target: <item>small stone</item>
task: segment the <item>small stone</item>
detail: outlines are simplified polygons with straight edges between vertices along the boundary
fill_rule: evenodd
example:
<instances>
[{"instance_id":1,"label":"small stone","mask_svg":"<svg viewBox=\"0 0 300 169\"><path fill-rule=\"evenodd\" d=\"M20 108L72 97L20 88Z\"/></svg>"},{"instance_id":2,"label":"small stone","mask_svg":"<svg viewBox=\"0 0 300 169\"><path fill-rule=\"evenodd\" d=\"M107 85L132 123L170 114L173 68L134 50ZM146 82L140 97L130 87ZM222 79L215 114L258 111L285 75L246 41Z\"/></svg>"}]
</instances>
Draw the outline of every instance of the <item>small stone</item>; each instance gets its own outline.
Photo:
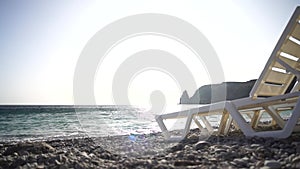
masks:
<instances>
[{"instance_id":1,"label":"small stone","mask_svg":"<svg viewBox=\"0 0 300 169\"><path fill-rule=\"evenodd\" d=\"M247 157L243 157L242 160L247 161L249 161L249 158Z\"/></svg>"},{"instance_id":2,"label":"small stone","mask_svg":"<svg viewBox=\"0 0 300 169\"><path fill-rule=\"evenodd\" d=\"M86 157L84 158L90 159L90 155L89 157L86 152L81 152L80 155Z\"/></svg>"},{"instance_id":3,"label":"small stone","mask_svg":"<svg viewBox=\"0 0 300 169\"><path fill-rule=\"evenodd\" d=\"M92 158L96 156L94 153L90 153L88 156Z\"/></svg>"},{"instance_id":4,"label":"small stone","mask_svg":"<svg viewBox=\"0 0 300 169\"><path fill-rule=\"evenodd\" d=\"M296 162L300 162L300 156L293 158L292 163Z\"/></svg>"},{"instance_id":5,"label":"small stone","mask_svg":"<svg viewBox=\"0 0 300 169\"><path fill-rule=\"evenodd\" d=\"M100 161L96 160L91 160L91 164L92 163L97 166L101 163Z\"/></svg>"},{"instance_id":6,"label":"small stone","mask_svg":"<svg viewBox=\"0 0 300 169\"><path fill-rule=\"evenodd\" d=\"M261 161L257 161L255 165L257 167L262 167L263 166L263 162Z\"/></svg>"},{"instance_id":7,"label":"small stone","mask_svg":"<svg viewBox=\"0 0 300 169\"><path fill-rule=\"evenodd\" d=\"M294 168L300 168L300 156L296 157L292 160L292 162L291 166Z\"/></svg>"},{"instance_id":8,"label":"small stone","mask_svg":"<svg viewBox=\"0 0 300 169\"><path fill-rule=\"evenodd\" d=\"M64 150L60 150L55 153L60 154L66 154L68 152Z\"/></svg>"},{"instance_id":9,"label":"small stone","mask_svg":"<svg viewBox=\"0 0 300 169\"><path fill-rule=\"evenodd\" d=\"M170 159L175 155L172 153L168 153L170 154L165 155L166 159Z\"/></svg>"},{"instance_id":10,"label":"small stone","mask_svg":"<svg viewBox=\"0 0 300 169\"><path fill-rule=\"evenodd\" d=\"M217 162L217 159L215 158L209 158L209 161L213 162Z\"/></svg>"},{"instance_id":11,"label":"small stone","mask_svg":"<svg viewBox=\"0 0 300 169\"><path fill-rule=\"evenodd\" d=\"M189 160L193 160L191 161L195 160L195 156L191 154L187 156L188 161Z\"/></svg>"},{"instance_id":12,"label":"small stone","mask_svg":"<svg viewBox=\"0 0 300 169\"><path fill-rule=\"evenodd\" d=\"M194 148L189 145L185 145L184 148L184 150L188 151L192 151L193 149Z\"/></svg>"},{"instance_id":13,"label":"small stone","mask_svg":"<svg viewBox=\"0 0 300 169\"><path fill-rule=\"evenodd\" d=\"M189 143L192 144L194 144L198 142L199 140L199 135L194 133L194 134L191 135L187 138Z\"/></svg>"},{"instance_id":14,"label":"small stone","mask_svg":"<svg viewBox=\"0 0 300 169\"><path fill-rule=\"evenodd\" d=\"M37 165L36 168L39 169L44 169L44 167L45 169L44 164L39 164L41 165Z\"/></svg>"},{"instance_id":15,"label":"small stone","mask_svg":"<svg viewBox=\"0 0 300 169\"><path fill-rule=\"evenodd\" d=\"M185 146L181 143L178 143L178 144L172 147L171 150L171 151L175 152L183 149L184 147Z\"/></svg>"},{"instance_id":16,"label":"small stone","mask_svg":"<svg viewBox=\"0 0 300 169\"><path fill-rule=\"evenodd\" d=\"M168 162L164 159L163 159L158 162L162 163L166 163Z\"/></svg>"},{"instance_id":17,"label":"small stone","mask_svg":"<svg viewBox=\"0 0 300 169\"><path fill-rule=\"evenodd\" d=\"M28 168L33 168L37 165L33 164L27 163L25 165L24 164L22 168L25 168L25 166Z\"/></svg>"},{"instance_id":18,"label":"small stone","mask_svg":"<svg viewBox=\"0 0 300 169\"><path fill-rule=\"evenodd\" d=\"M177 159L178 158L182 158L184 156L184 152L182 151L177 151L176 154Z\"/></svg>"},{"instance_id":19,"label":"small stone","mask_svg":"<svg viewBox=\"0 0 300 169\"><path fill-rule=\"evenodd\" d=\"M204 148L205 147L210 146L210 143L206 141L200 141L195 144L195 148L196 150L200 150Z\"/></svg>"},{"instance_id":20,"label":"small stone","mask_svg":"<svg viewBox=\"0 0 300 169\"><path fill-rule=\"evenodd\" d=\"M162 164L158 164L158 165L153 168L156 169L168 169L173 168L168 165Z\"/></svg>"},{"instance_id":21,"label":"small stone","mask_svg":"<svg viewBox=\"0 0 300 169\"><path fill-rule=\"evenodd\" d=\"M16 159L13 163L12 162L11 168L17 168L18 167L26 164L26 161L21 158Z\"/></svg>"},{"instance_id":22,"label":"small stone","mask_svg":"<svg viewBox=\"0 0 300 169\"><path fill-rule=\"evenodd\" d=\"M28 158L24 160L26 160L28 162L32 163L36 162L36 158L32 156L28 156Z\"/></svg>"},{"instance_id":23,"label":"small stone","mask_svg":"<svg viewBox=\"0 0 300 169\"><path fill-rule=\"evenodd\" d=\"M84 167L83 168L83 163L75 162L74 168L77 169L83 169Z\"/></svg>"},{"instance_id":24,"label":"small stone","mask_svg":"<svg viewBox=\"0 0 300 169\"><path fill-rule=\"evenodd\" d=\"M111 154L106 152L104 153L103 153L99 156L103 159L111 159Z\"/></svg>"},{"instance_id":25,"label":"small stone","mask_svg":"<svg viewBox=\"0 0 300 169\"><path fill-rule=\"evenodd\" d=\"M259 169L271 169L271 168L267 166L264 166Z\"/></svg>"},{"instance_id":26,"label":"small stone","mask_svg":"<svg viewBox=\"0 0 300 169\"><path fill-rule=\"evenodd\" d=\"M23 155L28 156L29 154L29 152L27 151L19 151L19 153L17 153L21 156L25 156Z\"/></svg>"},{"instance_id":27,"label":"small stone","mask_svg":"<svg viewBox=\"0 0 300 169\"><path fill-rule=\"evenodd\" d=\"M55 150L55 148L54 148L50 145L44 142L41 143L41 148L42 146L45 150L46 148L46 151L54 152Z\"/></svg>"},{"instance_id":28,"label":"small stone","mask_svg":"<svg viewBox=\"0 0 300 169\"><path fill-rule=\"evenodd\" d=\"M276 169L281 168L281 166L280 162L278 162L274 160L267 160L264 162L264 166L266 166L272 169Z\"/></svg>"},{"instance_id":29,"label":"small stone","mask_svg":"<svg viewBox=\"0 0 300 169\"><path fill-rule=\"evenodd\" d=\"M292 165L290 164L286 164L286 168L292 168ZM293 167L296 168L300 168L300 166L298 167Z\"/></svg>"},{"instance_id":30,"label":"small stone","mask_svg":"<svg viewBox=\"0 0 300 169\"><path fill-rule=\"evenodd\" d=\"M252 148L256 148L262 146L258 144L251 144L250 147Z\"/></svg>"},{"instance_id":31,"label":"small stone","mask_svg":"<svg viewBox=\"0 0 300 169\"><path fill-rule=\"evenodd\" d=\"M219 148L214 150L215 152L215 153L228 152L224 149Z\"/></svg>"},{"instance_id":32,"label":"small stone","mask_svg":"<svg viewBox=\"0 0 300 169\"><path fill-rule=\"evenodd\" d=\"M60 165L59 168L60 169L68 169L69 168L65 163L64 165Z\"/></svg>"},{"instance_id":33,"label":"small stone","mask_svg":"<svg viewBox=\"0 0 300 169\"><path fill-rule=\"evenodd\" d=\"M62 162L67 162L68 160L68 159L64 154L60 154L59 157L59 161Z\"/></svg>"},{"instance_id":34,"label":"small stone","mask_svg":"<svg viewBox=\"0 0 300 169\"><path fill-rule=\"evenodd\" d=\"M291 145L298 146L300 146L300 142L292 142Z\"/></svg>"},{"instance_id":35,"label":"small stone","mask_svg":"<svg viewBox=\"0 0 300 169\"><path fill-rule=\"evenodd\" d=\"M234 159L233 162L235 162L238 166L242 167L246 167L247 166L247 162L246 162L242 159Z\"/></svg>"},{"instance_id":36,"label":"small stone","mask_svg":"<svg viewBox=\"0 0 300 169\"><path fill-rule=\"evenodd\" d=\"M185 166L186 167L187 166L196 165L198 164L192 161L186 160L178 160L174 162L174 166Z\"/></svg>"},{"instance_id":37,"label":"small stone","mask_svg":"<svg viewBox=\"0 0 300 169\"><path fill-rule=\"evenodd\" d=\"M6 159L8 162L11 162L15 159L11 156L7 156Z\"/></svg>"},{"instance_id":38,"label":"small stone","mask_svg":"<svg viewBox=\"0 0 300 169\"><path fill-rule=\"evenodd\" d=\"M291 163L296 155L295 154L291 154L288 158Z\"/></svg>"},{"instance_id":39,"label":"small stone","mask_svg":"<svg viewBox=\"0 0 300 169\"><path fill-rule=\"evenodd\" d=\"M57 165L61 165L61 163L57 160L55 160L55 164Z\"/></svg>"},{"instance_id":40,"label":"small stone","mask_svg":"<svg viewBox=\"0 0 300 169\"><path fill-rule=\"evenodd\" d=\"M230 164L236 166L237 166L237 163L233 161L231 161Z\"/></svg>"},{"instance_id":41,"label":"small stone","mask_svg":"<svg viewBox=\"0 0 300 169\"><path fill-rule=\"evenodd\" d=\"M153 163L152 160L146 160L146 162L150 165Z\"/></svg>"},{"instance_id":42,"label":"small stone","mask_svg":"<svg viewBox=\"0 0 300 169\"><path fill-rule=\"evenodd\" d=\"M37 162L38 164L42 164L46 161L48 157L46 155L42 154L42 155L37 156Z\"/></svg>"}]
</instances>

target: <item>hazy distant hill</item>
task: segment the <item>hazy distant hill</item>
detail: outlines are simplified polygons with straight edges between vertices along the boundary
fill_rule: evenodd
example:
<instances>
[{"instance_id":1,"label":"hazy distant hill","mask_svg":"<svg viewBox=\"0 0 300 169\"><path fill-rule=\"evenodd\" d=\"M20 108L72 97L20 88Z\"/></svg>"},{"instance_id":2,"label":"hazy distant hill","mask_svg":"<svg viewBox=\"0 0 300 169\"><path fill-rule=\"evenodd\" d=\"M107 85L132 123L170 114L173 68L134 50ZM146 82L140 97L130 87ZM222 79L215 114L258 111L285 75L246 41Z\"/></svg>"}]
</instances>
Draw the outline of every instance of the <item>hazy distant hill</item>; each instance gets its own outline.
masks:
<instances>
[{"instance_id":1,"label":"hazy distant hill","mask_svg":"<svg viewBox=\"0 0 300 169\"><path fill-rule=\"evenodd\" d=\"M180 104L208 104L217 102L225 100L232 100L241 98L248 97L251 90L256 81L257 80L249 80L251 81L243 82L224 82L220 84L205 85L201 87L197 90L196 91L192 97L189 97L187 92L185 90L183 93L180 99Z\"/></svg>"}]
</instances>

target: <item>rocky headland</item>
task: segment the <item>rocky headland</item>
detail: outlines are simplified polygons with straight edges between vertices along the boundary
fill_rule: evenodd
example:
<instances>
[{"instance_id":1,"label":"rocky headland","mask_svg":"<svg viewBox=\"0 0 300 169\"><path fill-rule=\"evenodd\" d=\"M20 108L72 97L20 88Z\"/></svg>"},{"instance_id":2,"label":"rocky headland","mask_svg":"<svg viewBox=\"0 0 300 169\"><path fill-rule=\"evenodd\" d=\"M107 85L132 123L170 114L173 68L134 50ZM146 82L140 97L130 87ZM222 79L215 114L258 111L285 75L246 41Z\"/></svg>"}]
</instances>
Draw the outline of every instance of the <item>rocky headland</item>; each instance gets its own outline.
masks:
<instances>
[{"instance_id":1,"label":"rocky headland","mask_svg":"<svg viewBox=\"0 0 300 169\"><path fill-rule=\"evenodd\" d=\"M205 85L196 90L193 96L189 97L187 91L184 91L180 99L180 104L208 104L226 100L233 100L248 97L251 90L256 81L257 80L249 80L251 81L243 82L225 82L218 84Z\"/></svg>"}]
</instances>

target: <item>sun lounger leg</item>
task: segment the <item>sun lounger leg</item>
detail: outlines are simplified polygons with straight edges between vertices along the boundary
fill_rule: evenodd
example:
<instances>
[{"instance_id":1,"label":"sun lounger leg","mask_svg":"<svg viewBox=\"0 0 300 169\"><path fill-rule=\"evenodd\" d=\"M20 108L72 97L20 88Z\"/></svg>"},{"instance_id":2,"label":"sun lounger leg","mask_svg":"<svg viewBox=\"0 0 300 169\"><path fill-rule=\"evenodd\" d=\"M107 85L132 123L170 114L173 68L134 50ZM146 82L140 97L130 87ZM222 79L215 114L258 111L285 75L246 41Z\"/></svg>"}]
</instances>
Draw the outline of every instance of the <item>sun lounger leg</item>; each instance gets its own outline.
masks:
<instances>
[{"instance_id":1,"label":"sun lounger leg","mask_svg":"<svg viewBox=\"0 0 300 169\"><path fill-rule=\"evenodd\" d=\"M233 119L231 115L229 115L227 124L226 125L224 132L224 135L227 135L230 129L231 125L233 121Z\"/></svg>"},{"instance_id":2,"label":"sun lounger leg","mask_svg":"<svg viewBox=\"0 0 300 169\"><path fill-rule=\"evenodd\" d=\"M191 124L193 117L193 115L192 114L188 115L188 116L185 126L183 134L182 138L183 137L184 138L188 133L190 129Z\"/></svg>"},{"instance_id":3,"label":"sun lounger leg","mask_svg":"<svg viewBox=\"0 0 300 169\"><path fill-rule=\"evenodd\" d=\"M252 116L248 113L246 113L247 117L250 119L252 119Z\"/></svg>"},{"instance_id":4,"label":"sun lounger leg","mask_svg":"<svg viewBox=\"0 0 300 169\"><path fill-rule=\"evenodd\" d=\"M272 118L274 120L275 120L278 125L282 128L285 126L285 122L284 121L273 107L269 106L270 107L263 107L266 111Z\"/></svg>"},{"instance_id":5,"label":"sun lounger leg","mask_svg":"<svg viewBox=\"0 0 300 169\"><path fill-rule=\"evenodd\" d=\"M228 118L229 117L229 113L226 111L224 111L222 116L218 131L218 134L224 134L224 130L225 130Z\"/></svg>"},{"instance_id":6,"label":"sun lounger leg","mask_svg":"<svg viewBox=\"0 0 300 169\"><path fill-rule=\"evenodd\" d=\"M204 135L209 133L208 129L203 127L197 118L196 119L194 115L194 119L193 117L194 121L199 128L202 134L204 134Z\"/></svg>"},{"instance_id":7,"label":"sun lounger leg","mask_svg":"<svg viewBox=\"0 0 300 169\"><path fill-rule=\"evenodd\" d=\"M285 137L287 137L292 133L293 129L296 125L300 117L300 97L299 100L298 100L296 105L293 111L291 116L287 122L283 130L287 132L285 133L289 134Z\"/></svg>"},{"instance_id":8,"label":"sun lounger leg","mask_svg":"<svg viewBox=\"0 0 300 169\"><path fill-rule=\"evenodd\" d=\"M252 128L256 128L257 126L261 115L260 110L256 110L255 112L254 110L253 116L251 120L251 124Z\"/></svg>"},{"instance_id":9,"label":"sun lounger leg","mask_svg":"<svg viewBox=\"0 0 300 169\"><path fill-rule=\"evenodd\" d=\"M271 121L271 124L269 125L274 126L277 124L275 120L273 118Z\"/></svg>"},{"instance_id":10,"label":"sun lounger leg","mask_svg":"<svg viewBox=\"0 0 300 169\"><path fill-rule=\"evenodd\" d=\"M270 131L257 132L252 136L267 137L282 138L286 138L290 136L294 129L294 128L298 121L300 116L300 99L299 99L293 111L291 116L287 122L285 126L282 130Z\"/></svg>"},{"instance_id":11,"label":"sun lounger leg","mask_svg":"<svg viewBox=\"0 0 300 169\"><path fill-rule=\"evenodd\" d=\"M236 121L232 120L234 121L232 122L234 127L235 127L236 130L240 129L239 128L238 123L237 125Z\"/></svg>"},{"instance_id":12,"label":"sun lounger leg","mask_svg":"<svg viewBox=\"0 0 300 169\"><path fill-rule=\"evenodd\" d=\"M207 117L201 116L200 117L200 118L203 122L205 124L206 128L209 132L213 132L213 128L209 122L206 118Z\"/></svg>"},{"instance_id":13,"label":"sun lounger leg","mask_svg":"<svg viewBox=\"0 0 300 169\"><path fill-rule=\"evenodd\" d=\"M198 127L200 130L201 131L205 130L201 124L194 115L193 119L195 123Z\"/></svg>"},{"instance_id":14,"label":"sun lounger leg","mask_svg":"<svg viewBox=\"0 0 300 169\"><path fill-rule=\"evenodd\" d=\"M234 120L235 120L239 127L246 136L253 136L254 132L254 131L251 127L242 116L238 111L234 105L230 102L227 102L225 106L225 108L230 114Z\"/></svg>"},{"instance_id":15,"label":"sun lounger leg","mask_svg":"<svg viewBox=\"0 0 300 169\"><path fill-rule=\"evenodd\" d=\"M161 116L156 116L156 120L163 134L166 138L169 138L170 136L169 132L163 122L163 118L162 120Z\"/></svg>"}]
</instances>

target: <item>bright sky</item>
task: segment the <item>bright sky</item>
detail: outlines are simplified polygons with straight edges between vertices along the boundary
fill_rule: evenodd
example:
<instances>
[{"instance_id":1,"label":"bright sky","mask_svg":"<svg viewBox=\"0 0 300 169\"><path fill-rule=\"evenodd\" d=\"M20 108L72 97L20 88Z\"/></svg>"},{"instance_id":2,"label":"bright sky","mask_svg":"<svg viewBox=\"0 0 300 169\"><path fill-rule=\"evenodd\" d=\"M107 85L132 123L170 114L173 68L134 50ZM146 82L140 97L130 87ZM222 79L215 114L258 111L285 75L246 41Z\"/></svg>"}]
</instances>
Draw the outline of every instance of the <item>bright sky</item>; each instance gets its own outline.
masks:
<instances>
[{"instance_id":1,"label":"bright sky","mask_svg":"<svg viewBox=\"0 0 300 169\"><path fill-rule=\"evenodd\" d=\"M300 4L298 0L285 0L246 1L239 0L206 1L192 0L188 1L160 0L143 1L139 0L123 1L85 1L53 0L42 1L36 0L19 1L15 0L0 1L0 103L1 104L73 104L73 78L77 60L89 39L105 26L121 18L135 14L152 13L166 14L180 18L193 25L203 33L215 49L223 68L226 81L245 81L258 78L277 41L295 8ZM189 49L174 40L164 37L146 35L129 39L121 43L108 53L101 67L98 68L94 83L95 98L98 104L114 104L111 91L113 77L119 65L131 55L139 51L153 48L168 51L177 56L183 63L189 67L194 76L198 87L210 83L210 78L202 64L193 54ZM128 95L132 104L147 104L152 91L159 90L163 92L169 103L178 103L182 91L178 87L176 80L166 73L154 69L137 73L131 80L131 84L128 89ZM187 89L190 96L194 93L194 89Z\"/></svg>"}]
</instances>

